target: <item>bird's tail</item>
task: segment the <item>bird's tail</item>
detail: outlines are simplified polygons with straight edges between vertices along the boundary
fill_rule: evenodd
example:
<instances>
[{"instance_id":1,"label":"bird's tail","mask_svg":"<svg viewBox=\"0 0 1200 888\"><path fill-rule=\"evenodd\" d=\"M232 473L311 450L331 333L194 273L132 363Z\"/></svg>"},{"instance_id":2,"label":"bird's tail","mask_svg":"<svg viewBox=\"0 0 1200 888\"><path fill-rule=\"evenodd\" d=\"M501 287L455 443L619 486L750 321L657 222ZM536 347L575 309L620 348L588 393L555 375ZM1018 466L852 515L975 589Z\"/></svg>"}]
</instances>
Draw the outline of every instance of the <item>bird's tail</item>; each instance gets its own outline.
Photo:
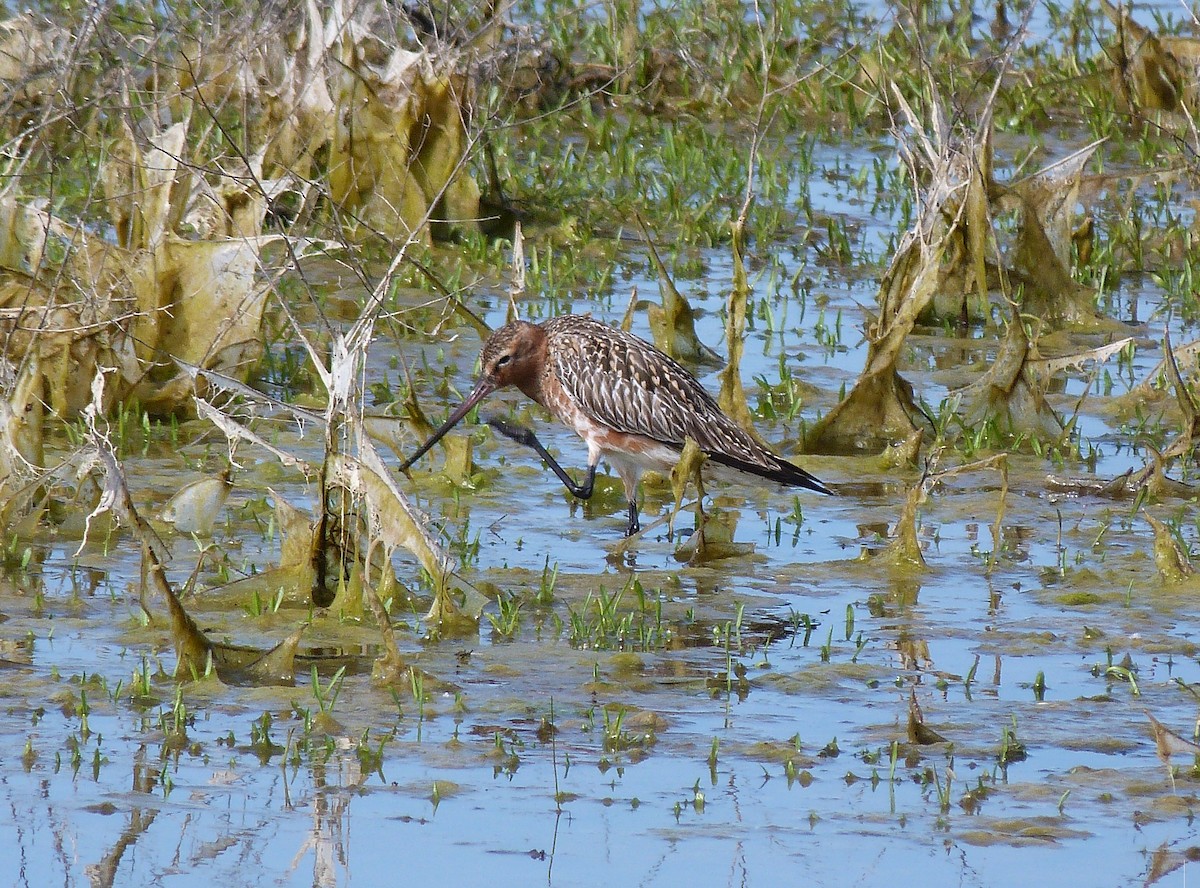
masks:
<instances>
[{"instance_id":1,"label":"bird's tail","mask_svg":"<svg viewBox=\"0 0 1200 888\"><path fill-rule=\"evenodd\" d=\"M831 496L834 492L813 475L792 463L769 453L769 457L775 465L769 467L746 462L723 453L708 453L708 458L716 463L787 486L803 488Z\"/></svg>"}]
</instances>

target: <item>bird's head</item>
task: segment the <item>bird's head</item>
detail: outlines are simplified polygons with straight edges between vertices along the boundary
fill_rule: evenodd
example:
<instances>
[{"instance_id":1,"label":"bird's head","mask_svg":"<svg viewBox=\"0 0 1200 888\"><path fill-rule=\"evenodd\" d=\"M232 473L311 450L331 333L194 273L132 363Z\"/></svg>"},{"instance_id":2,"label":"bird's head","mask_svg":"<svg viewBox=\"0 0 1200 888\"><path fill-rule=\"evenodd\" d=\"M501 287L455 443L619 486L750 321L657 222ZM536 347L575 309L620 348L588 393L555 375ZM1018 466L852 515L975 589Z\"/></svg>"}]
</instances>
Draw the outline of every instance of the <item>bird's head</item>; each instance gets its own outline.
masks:
<instances>
[{"instance_id":1,"label":"bird's head","mask_svg":"<svg viewBox=\"0 0 1200 888\"><path fill-rule=\"evenodd\" d=\"M481 369L478 385L488 384L490 391L512 385L523 387L537 375L544 359L544 332L537 326L525 321L516 321L498 329L489 337L482 350L480 359Z\"/></svg>"},{"instance_id":2,"label":"bird's head","mask_svg":"<svg viewBox=\"0 0 1200 888\"><path fill-rule=\"evenodd\" d=\"M399 468L404 471L465 417L468 412L493 391L512 385L525 389L535 381L544 358L544 332L536 325L523 321L516 321L496 330L485 343L480 356L481 370L474 389L461 405L451 412L444 424Z\"/></svg>"}]
</instances>

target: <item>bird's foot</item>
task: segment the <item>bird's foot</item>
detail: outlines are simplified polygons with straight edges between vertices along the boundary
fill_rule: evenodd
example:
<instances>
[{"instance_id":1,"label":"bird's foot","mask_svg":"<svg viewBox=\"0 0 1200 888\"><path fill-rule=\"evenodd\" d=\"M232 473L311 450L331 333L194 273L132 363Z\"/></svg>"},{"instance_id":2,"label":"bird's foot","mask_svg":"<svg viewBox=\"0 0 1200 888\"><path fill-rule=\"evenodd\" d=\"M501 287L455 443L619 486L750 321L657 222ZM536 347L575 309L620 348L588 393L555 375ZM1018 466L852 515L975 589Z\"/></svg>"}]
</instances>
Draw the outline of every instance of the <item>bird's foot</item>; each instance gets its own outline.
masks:
<instances>
[{"instance_id":1,"label":"bird's foot","mask_svg":"<svg viewBox=\"0 0 1200 888\"><path fill-rule=\"evenodd\" d=\"M488 425L505 436L518 443L528 447L534 447L538 443L535 433L529 428L509 423L497 417L492 417L487 420Z\"/></svg>"},{"instance_id":2,"label":"bird's foot","mask_svg":"<svg viewBox=\"0 0 1200 888\"><path fill-rule=\"evenodd\" d=\"M628 523L625 536L630 537L640 532L641 528L637 507L635 503L630 501L628 511Z\"/></svg>"}]
</instances>

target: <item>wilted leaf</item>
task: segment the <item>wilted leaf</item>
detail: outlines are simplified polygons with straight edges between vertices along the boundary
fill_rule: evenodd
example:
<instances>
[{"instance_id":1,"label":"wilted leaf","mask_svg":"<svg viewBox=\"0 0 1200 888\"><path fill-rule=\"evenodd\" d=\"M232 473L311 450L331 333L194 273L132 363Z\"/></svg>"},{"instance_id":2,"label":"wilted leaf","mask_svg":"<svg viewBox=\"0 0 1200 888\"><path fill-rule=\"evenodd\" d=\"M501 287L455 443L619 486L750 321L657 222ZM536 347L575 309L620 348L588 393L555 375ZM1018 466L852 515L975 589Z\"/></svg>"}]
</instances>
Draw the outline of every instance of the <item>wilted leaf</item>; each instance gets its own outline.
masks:
<instances>
[{"instance_id":1,"label":"wilted leaf","mask_svg":"<svg viewBox=\"0 0 1200 888\"><path fill-rule=\"evenodd\" d=\"M218 596L237 607L256 596L261 602L273 602L277 596L292 604L307 606L311 601L315 577L315 568L312 555L314 532L309 514L291 506L273 491L269 491L275 502L275 521L281 541L281 552L278 566L260 568L255 573L206 592L206 599L215 600Z\"/></svg>"},{"instance_id":2,"label":"wilted leaf","mask_svg":"<svg viewBox=\"0 0 1200 888\"><path fill-rule=\"evenodd\" d=\"M1152 734L1155 740L1156 754L1165 765L1169 765L1171 758L1175 755L1184 755L1193 757L1200 756L1200 745L1183 737L1165 726L1148 711L1143 710L1150 723Z\"/></svg>"},{"instance_id":3,"label":"wilted leaf","mask_svg":"<svg viewBox=\"0 0 1200 888\"><path fill-rule=\"evenodd\" d=\"M750 292L741 252L744 233L736 225L732 242L734 271L733 281L727 301L726 330L727 364L718 374L721 386L718 396L718 404L724 412L738 423L747 434L760 443L764 443L753 423L741 376L740 363L744 349L747 305Z\"/></svg>"},{"instance_id":4,"label":"wilted leaf","mask_svg":"<svg viewBox=\"0 0 1200 888\"><path fill-rule=\"evenodd\" d=\"M180 533L210 536L216 520L232 488L232 472L228 468L218 476L199 480L187 485L172 496L160 513L161 519L174 525Z\"/></svg>"},{"instance_id":5,"label":"wilted leaf","mask_svg":"<svg viewBox=\"0 0 1200 888\"><path fill-rule=\"evenodd\" d=\"M0 528L6 533L17 532L16 524L20 522L30 529L39 519L42 509L33 505L40 495L33 483L43 466L44 458L43 436L43 378L36 351L17 369L0 359Z\"/></svg>"},{"instance_id":6,"label":"wilted leaf","mask_svg":"<svg viewBox=\"0 0 1200 888\"><path fill-rule=\"evenodd\" d=\"M47 233L43 225L48 218L43 211L45 200L29 206L24 205L12 196L0 196L0 268L32 275L38 270L45 252ZM29 287L31 282L27 279L18 278L8 283L18 291ZM0 306L10 303L20 304L23 300L15 293L7 298L0 298Z\"/></svg>"},{"instance_id":7,"label":"wilted leaf","mask_svg":"<svg viewBox=\"0 0 1200 888\"><path fill-rule=\"evenodd\" d=\"M896 368L905 339L934 292L941 245L931 247L910 231L885 275L880 290L880 303L888 307L890 322L885 328L883 319L872 326L865 367L848 395L812 426L805 438L805 450L818 453L877 452L908 439L920 429L911 418L916 411L911 385L899 375Z\"/></svg>"},{"instance_id":8,"label":"wilted leaf","mask_svg":"<svg viewBox=\"0 0 1200 888\"><path fill-rule=\"evenodd\" d=\"M1086 164L1102 140L1093 143L1010 187L1007 200L1015 200L1020 212L1020 223L1013 258L1013 275L1020 284L1020 303L1023 310L1048 322L1065 323L1092 328L1122 329L1123 325L1100 316L1095 306L1095 291L1075 281L1071 274L1071 247L1076 207L1080 199L1081 177Z\"/></svg>"},{"instance_id":9,"label":"wilted leaf","mask_svg":"<svg viewBox=\"0 0 1200 888\"><path fill-rule=\"evenodd\" d=\"M286 36L286 40L264 48L274 56L264 60L262 67L269 75L257 81L262 84L262 112L255 124L256 139L252 143L263 146L263 168L268 175L293 174L303 181L311 177L316 153L332 141L335 129L335 106L326 81L327 49L320 5L314 0L305 0L305 16Z\"/></svg>"},{"instance_id":10,"label":"wilted leaf","mask_svg":"<svg viewBox=\"0 0 1200 888\"><path fill-rule=\"evenodd\" d=\"M333 600L328 609L341 620L361 620L364 615L364 596L366 592L364 585L362 561L355 560L351 566L348 577L344 571L339 574L338 581ZM391 572L390 563L383 571L384 575Z\"/></svg>"},{"instance_id":11,"label":"wilted leaf","mask_svg":"<svg viewBox=\"0 0 1200 888\"><path fill-rule=\"evenodd\" d=\"M444 632L453 632L464 626L476 626L487 600L466 583L455 584L447 556L427 529L427 523L414 509L399 489L368 440L359 438L361 460L339 454L330 456L331 479L344 486L361 502L372 547L377 544L383 546L388 555L399 546L415 556L432 580L435 592L434 601L427 618L432 623L439 624Z\"/></svg>"},{"instance_id":12,"label":"wilted leaf","mask_svg":"<svg viewBox=\"0 0 1200 888\"><path fill-rule=\"evenodd\" d=\"M728 558L740 558L755 553L756 544L748 542L740 543L732 540L737 527L736 514L724 512L718 515L703 514L703 525L678 547L673 554L676 560L693 566L697 566Z\"/></svg>"},{"instance_id":13,"label":"wilted leaf","mask_svg":"<svg viewBox=\"0 0 1200 888\"><path fill-rule=\"evenodd\" d=\"M915 197L921 210L911 229L903 235L879 287L879 316L868 326L868 346L865 366L849 394L811 428L805 438L805 449L813 453L876 452L910 437L918 428L912 417L917 414L911 386L900 377L897 369L906 339L942 284L942 260L958 237L956 231L967 211L965 202L958 198L990 139L991 101L981 114L979 122L967 140L952 138L939 102L937 88L931 82L927 122L915 115L899 88L892 89L912 132L900 147L914 182L926 182Z\"/></svg>"},{"instance_id":14,"label":"wilted leaf","mask_svg":"<svg viewBox=\"0 0 1200 888\"><path fill-rule=\"evenodd\" d=\"M475 471L475 465L473 459L473 442L470 435L452 435L442 439L443 448L445 453L444 473L449 479L458 484L468 483Z\"/></svg>"},{"instance_id":15,"label":"wilted leaf","mask_svg":"<svg viewBox=\"0 0 1200 888\"><path fill-rule=\"evenodd\" d=\"M218 678L226 682L272 686L291 686L295 679L295 662L302 637L307 628L307 623L297 628L286 638L267 651L254 647L216 642L211 643L210 650L211 661Z\"/></svg>"},{"instance_id":16,"label":"wilted leaf","mask_svg":"<svg viewBox=\"0 0 1200 888\"><path fill-rule=\"evenodd\" d=\"M908 709L907 728L908 739L910 743L921 745L928 745L946 742L946 738L924 724L923 714L917 700L914 688L910 693L910 697Z\"/></svg>"},{"instance_id":17,"label":"wilted leaf","mask_svg":"<svg viewBox=\"0 0 1200 888\"><path fill-rule=\"evenodd\" d=\"M346 455L336 454L330 458L331 481L343 486L362 501L371 539L380 542L390 550L402 548L414 555L433 580L436 588L444 585L449 575L448 559L436 541L426 529L427 522L419 516L389 476L381 476L362 462Z\"/></svg>"},{"instance_id":18,"label":"wilted leaf","mask_svg":"<svg viewBox=\"0 0 1200 888\"><path fill-rule=\"evenodd\" d=\"M88 384L99 367L118 368L106 388L108 405L134 396L151 412L169 412L191 406L194 380L169 360L172 354L191 364L244 379L261 352L261 325L267 290L256 283L260 250L271 238L259 235L272 183L261 183L256 169L198 189L193 199L204 200L211 240L184 240L174 232L188 207L190 170L181 163L188 128L184 121L139 138L127 124L101 168L117 241L115 245L43 212L0 197L0 259L28 279L0 281L0 307L16 306L29 314L0 329L15 357L37 349L46 381L46 400L60 417L72 416L88 402Z\"/></svg>"},{"instance_id":19,"label":"wilted leaf","mask_svg":"<svg viewBox=\"0 0 1200 888\"><path fill-rule=\"evenodd\" d=\"M252 662L246 670L250 677L259 684L290 684L294 682L295 671L294 664L300 641L307 627L303 625L296 629L284 640Z\"/></svg>"},{"instance_id":20,"label":"wilted leaf","mask_svg":"<svg viewBox=\"0 0 1200 888\"><path fill-rule=\"evenodd\" d=\"M662 302L661 306L651 305L648 310L649 325L655 345L668 356L685 363L698 364L702 363L719 364L721 359L701 343L696 333L694 310L684 295L678 291L650 236L644 221L640 215L635 214L635 220L656 270Z\"/></svg>"},{"instance_id":21,"label":"wilted leaf","mask_svg":"<svg viewBox=\"0 0 1200 888\"><path fill-rule=\"evenodd\" d=\"M148 148L144 148L127 121L123 119L121 127L122 137L113 144L101 169L107 203L117 236L117 246L132 251L154 250L160 245L168 232L172 211L172 188L177 186L177 174L182 157L188 127L186 122L179 122L147 136ZM182 216L182 202L189 190L180 182L176 191L176 216Z\"/></svg>"},{"instance_id":22,"label":"wilted leaf","mask_svg":"<svg viewBox=\"0 0 1200 888\"><path fill-rule=\"evenodd\" d=\"M1038 357L1026 334L1023 320L1019 317L1009 322L1007 333L996 358L982 377L961 391L962 409L965 427L972 428L990 420L995 421L1000 432L1007 436L1030 434L1039 439L1057 443L1062 437L1066 428L1046 399L1046 392L1049 380L1032 372L1032 363Z\"/></svg>"},{"instance_id":23,"label":"wilted leaf","mask_svg":"<svg viewBox=\"0 0 1200 888\"><path fill-rule=\"evenodd\" d=\"M396 597L396 593L403 592L406 597L408 592L396 582L393 572L389 570L383 573L377 588L367 590L366 601L381 632L383 653L378 657L373 665L372 673L374 678L388 684L408 684L412 679L411 667L400 653L385 602Z\"/></svg>"},{"instance_id":24,"label":"wilted leaf","mask_svg":"<svg viewBox=\"0 0 1200 888\"><path fill-rule=\"evenodd\" d=\"M5 102L10 107L31 104L46 96L60 93L62 86L60 70L72 45L72 34L46 19L28 12L0 23L0 84L3 88ZM9 110L9 117L20 119Z\"/></svg>"},{"instance_id":25,"label":"wilted leaf","mask_svg":"<svg viewBox=\"0 0 1200 888\"><path fill-rule=\"evenodd\" d=\"M314 530L311 515L295 507L273 490L267 489L275 503L275 518L281 542L280 567L294 567L311 564L312 539Z\"/></svg>"},{"instance_id":26,"label":"wilted leaf","mask_svg":"<svg viewBox=\"0 0 1200 888\"><path fill-rule=\"evenodd\" d=\"M261 326L267 291L255 283L259 246L255 239L243 238L221 241L185 241L171 237L157 258L155 285L161 295L169 295L168 313L157 331L158 351L197 365L243 379L262 353ZM172 363L161 363L162 370L137 386L133 392L145 406L156 412L168 411L191 399L192 381ZM182 389L172 384L176 380L183 383Z\"/></svg>"},{"instance_id":27,"label":"wilted leaf","mask_svg":"<svg viewBox=\"0 0 1200 888\"><path fill-rule=\"evenodd\" d=\"M1116 6L1107 0L1102 0L1102 8L1117 28L1117 43L1109 56L1116 63L1114 72L1120 92L1130 107L1140 110L1196 113L1198 108L1197 61L1200 57L1200 41L1183 37L1160 37L1131 19L1126 8Z\"/></svg>"},{"instance_id":28,"label":"wilted leaf","mask_svg":"<svg viewBox=\"0 0 1200 888\"><path fill-rule=\"evenodd\" d=\"M463 165L468 139L464 123L469 109L466 79L427 53L393 49L379 65L370 57L382 47L367 47L368 38L347 27L342 32L334 94L335 104L340 110L329 162L330 197L366 230L394 239L429 239L428 220L435 218L476 229L479 216L479 189Z\"/></svg>"},{"instance_id":29,"label":"wilted leaf","mask_svg":"<svg viewBox=\"0 0 1200 888\"><path fill-rule=\"evenodd\" d=\"M277 447L259 436L245 426L220 411L207 401L197 397L195 402L198 416L214 423L227 437L231 444L239 440L245 440L262 448L277 457L282 465L297 468L308 477L315 474L315 469L302 459ZM310 419L315 422L320 422L321 418L293 405L291 411L294 419L300 422ZM185 371L194 379L198 368L184 367ZM215 382L215 374L203 374L206 381ZM233 388L227 378L220 383L222 388ZM239 383L236 388L247 390Z\"/></svg>"},{"instance_id":30,"label":"wilted leaf","mask_svg":"<svg viewBox=\"0 0 1200 888\"><path fill-rule=\"evenodd\" d=\"M1162 359L1139 383L1123 395L1113 396L1110 411L1119 419L1150 415L1152 407L1157 415L1166 416L1171 409L1178 408L1183 414L1169 418L1172 423L1182 426L1184 434L1189 434L1200 414L1195 408L1195 398L1191 393L1200 373L1200 341L1174 346L1164 336ZM1168 393L1167 382L1171 384L1172 399Z\"/></svg>"},{"instance_id":31,"label":"wilted leaf","mask_svg":"<svg viewBox=\"0 0 1200 888\"><path fill-rule=\"evenodd\" d=\"M1142 513L1151 526L1154 534L1153 551L1155 563L1164 582L1171 584L1176 584L1192 576L1195 572L1188 555L1180 546L1175 536L1167 525L1155 518L1147 512Z\"/></svg>"},{"instance_id":32,"label":"wilted leaf","mask_svg":"<svg viewBox=\"0 0 1200 888\"><path fill-rule=\"evenodd\" d=\"M1076 208L1081 198L1082 176L1085 168L1095 151L1105 140L1100 139L1043 168L1035 173L1009 185L1008 190L1019 198L1024 216L1023 224L1035 223L1044 235L1053 257L1060 269L1068 271L1071 265L1071 252L1074 233L1078 227Z\"/></svg>"},{"instance_id":33,"label":"wilted leaf","mask_svg":"<svg viewBox=\"0 0 1200 888\"><path fill-rule=\"evenodd\" d=\"M910 488L896 526L892 540L884 551L877 556L876 561L893 565L923 568L926 564L917 533L917 521L920 506L927 499L929 478L923 477Z\"/></svg>"},{"instance_id":34,"label":"wilted leaf","mask_svg":"<svg viewBox=\"0 0 1200 888\"><path fill-rule=\"evenodd\" d=\"M44 461L42 385L43 379L37 354L33 353L21 366L15 367L0 359L0 486L11 477L28 477L31 472L43 468Z\"/></svg>"},{"instance_id":35,"label":"wilted leaf","mask_svg":"<svg viewBox=\"0 0 1200 888\"><path fill-rule=\"evenodd\" d=\"M688 483L696 483L698 496L697 503L698 516L697 520L698 528L702 523L700 516L700 500L703 496L703 491L700 471L707 457L692 438L686 437L678 460L670 472L670 480L674 501L668 521L669 535L673 528L675 519L681 507Z\"/></svg>"},{"instance_id":36,"label":"wilted leaf","mask_svg":"<svg viewBox=\"0 0 1200 888\"><path fill-rule=\"evenodd\" d=\"M990 288L995 286L997 252L993 223L991 194L995 188L992 172L992 134L990 128L984 128L971 156L964 154L962 160L967 162L962 173L964 179L961 198L951 195L948 210L961 200L961 211L955 216L946 233L946 245L938 272L939 279L929 303L921 312L921 322L934 324L946 321L962 324L972 320L987 320L991 311Z\"/></svg>"}]
</instances>

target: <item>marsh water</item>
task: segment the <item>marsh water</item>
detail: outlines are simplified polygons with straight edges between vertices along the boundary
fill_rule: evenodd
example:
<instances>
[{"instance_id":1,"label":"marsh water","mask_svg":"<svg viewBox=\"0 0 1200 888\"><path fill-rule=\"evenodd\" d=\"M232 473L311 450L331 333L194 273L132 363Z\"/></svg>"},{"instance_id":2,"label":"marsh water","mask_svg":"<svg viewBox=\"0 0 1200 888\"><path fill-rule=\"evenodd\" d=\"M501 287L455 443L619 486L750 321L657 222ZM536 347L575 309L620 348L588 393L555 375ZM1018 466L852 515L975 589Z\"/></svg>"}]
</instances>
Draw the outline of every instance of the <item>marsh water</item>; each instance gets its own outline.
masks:
<instances>
[{"instance_id":1,"label":"marsh water","mask_svg":"<svg viewBox=\"0 0 1200 888\"><path fill-rule=\"evenodd\" d=\"M100 524L83 541L81 520L9 549L0 578L0 822L5 822L0 883L16 885L439 885L896 885L1187 885L1200 853L1194 756L1157 750L1150 717L1188 739L1198 726L1200 581L1162 576L1147 514L1169 524L1184 551L1198 546L1194 497L1179 490L1149 499L1101 495L1095 486L1147 464L1161 406L1122 400L1157 371L1165 331L1178 344L1197 339L1195 312L1174 310L1155 276L1130 273L1104 295L1103 311L1134 341L1117 357L1055 371L1047 399L1075 428L1061 446L999 448L946 446L913 464L874 456L799 455L803 427L835 405L865 364L864 329L899 218L853 171L899 163L885 144L813 142L812 209L841 221L863 263L831 262L820 237L757 245L748 259L751 309L741 373L762 436L836 490L834 497L764 488L747 479L710 483L705 513L742 548L695 565L686 559L694 514L685 508L667 533L672 490L662 479L646 482L642 537L626 547L622 488L606 475L590 503L575 502L532 452L470 423L475 475L451 481L436 450L400 482L486 605L476 630L441 634L425 622L429 590L414 559L398 552L395 573L415 596L390 612L401 655L415 667L409 686L373 678L381 631L368 620L315 608L298 589L255 597L225 588L280 561L277 498L312 512L313 484L248 446L236 451L232 492L210 534L191 536L156 523L173 554L167 570L189 610L210 638L265 649L306 623L296 683L282 686L176 679L173 640L159 601L146 597L141 547L125 528ZM472 328L379 324L365 379L382 393L366 410L389 416L405 364L434 422L469 392L480 342ZM127 430L122 458L138 508L152 516L183 486L226 468L226 440L196 420ZM632 332L650 338L646 307L658 301L659 281L644 246L627 237L595 286L529 288L518 309L529 320L578 311L621 324L635 291ZM997 356L995 326L942 324L916 329L899 368L935 422L951 414L945 402ZM722 355L733 264L728 245L679 251L676 284L693 305L699 339ZM479 410L529 424L570 471L583 471L584 445L515 393L501 393ZM924 566L881 558L921 477L965 465L931 485L916 522ZM331 260L313 260L306 275L330 306L364 299L361 285ZM320 462L321 433L284 422L265 427L273 443ZM482 278L471 290L472 305L494 328L509 314L506 285ZM1062 334L1054 343L1065 355L1114 340L1113 331ZM1183 187L1163 199L1163 214L1190 220L1194 194ZM422 319L430 294L401 294L396 317ZM578 259L561 243L537 259L543 282L554 262ZM395 423L395 453L412 452L417 434ZM694 370L716 392L715 366Z\"/></svg>"},{"instance_id":2,"label":"marsh water","mask_svg":"<svg viewBox=\"0 0 1200 888\"><path fill-rule=\"evenodd\" d=\"M1125 380L1069 374L1061 381L1064 406L1086 393L1079 426L1098 452L1093 464L1012 456L998 553L992 533L1002 495L998 473L984 469L940 485L920 511L926 569L878 567L863 554L882 547L920 470L843 457L808 457L803 464L840 491L828 499L730 484L713 489L714 508L754 552L693 567L681 565L662 527L614 560L624 522L619 487L586 507L570 501L550 472L511 442L485 434L476 456L485 484L456 491L420 472L411 492L451 538L471 541L467 575L525 603L517 632L503 638L485 618L476 636L425 642L419 614L398 616L400 646L438 684L423 693L378 686L369 675L375 640L367 630L315 614L304 649L341 648L350 664L326 718L305 724L321 706L306 675L288 689L173 682L170 634L138 620L139 549L118 532L77 552L75 538L39 546L33 561L4 578L3 796L12 833L2 862L5 883L242 884L524 883L757 884L796 877L812 884L889 884L900 878L992 886L1037 871L1039 885L1129 884L1146 878L1158 855L1176 855L1184 867L1161 883L1183 884L1196 841L1194 782L1157 759L1145 711L1188 736L1196 718L1196 587L1163 585L1149 552L1150 529L1131 503L1051 492L1045 475L1110 478L1143 460L1103 408L1158 361L1155 291L1149 286L1127 299L1140 343ZM779 252L757 278L755 293L775 308L775 330L754 322L743 376L778 380L780 363L818 394L803 409L816 412L862 365L861 318L874 286ZM303 506L306 488L267 462L245 460L212 539L235 574L279 557L263 503L269 487ZM152 509L222 453L199 425L182 425L177 451L156 442L128 460L142 506ZM295 604L255 617L236 602L214 609L201 590L186 601L203 625L244 644L278 640L309 615ZM905 368L926 399L942 397L941 357L957 368L987 362L988 342L928 331ZM373 372L382 374L398 352L452 368L451 385L465 393L478 341L468 332L445 344L381 337L373 344ZM700 316L700 338L720 348L728 258L712 250L688 292ZM654 293L643 255L624 256L612 297L523 307L531 317L574 309L619 322L628 286ZM813 340L815 310L771 289L800 270L828 320L840 314L841 343L830 349ZM583 446L513 396L484 409L518 412L570 466L583 463ZM909 743L910 700L947 743ZM601 597L621 597L607 623L576 637L571 621L597 624ZM187 579L197 544L174 538L177 580ZM669 508L662 485L647 490L646 523ZM1155 503L1194 534L1188 501ZM788 451L789 423L761 422L765 436ZM148 669L152 694L130 701L128 688ZM185 737L164 728L184 707ZM501 322L506 301L497 293L488 320ZM1107 669L1125 662L1134 681Z\"/></svg>"}]
</instances>

